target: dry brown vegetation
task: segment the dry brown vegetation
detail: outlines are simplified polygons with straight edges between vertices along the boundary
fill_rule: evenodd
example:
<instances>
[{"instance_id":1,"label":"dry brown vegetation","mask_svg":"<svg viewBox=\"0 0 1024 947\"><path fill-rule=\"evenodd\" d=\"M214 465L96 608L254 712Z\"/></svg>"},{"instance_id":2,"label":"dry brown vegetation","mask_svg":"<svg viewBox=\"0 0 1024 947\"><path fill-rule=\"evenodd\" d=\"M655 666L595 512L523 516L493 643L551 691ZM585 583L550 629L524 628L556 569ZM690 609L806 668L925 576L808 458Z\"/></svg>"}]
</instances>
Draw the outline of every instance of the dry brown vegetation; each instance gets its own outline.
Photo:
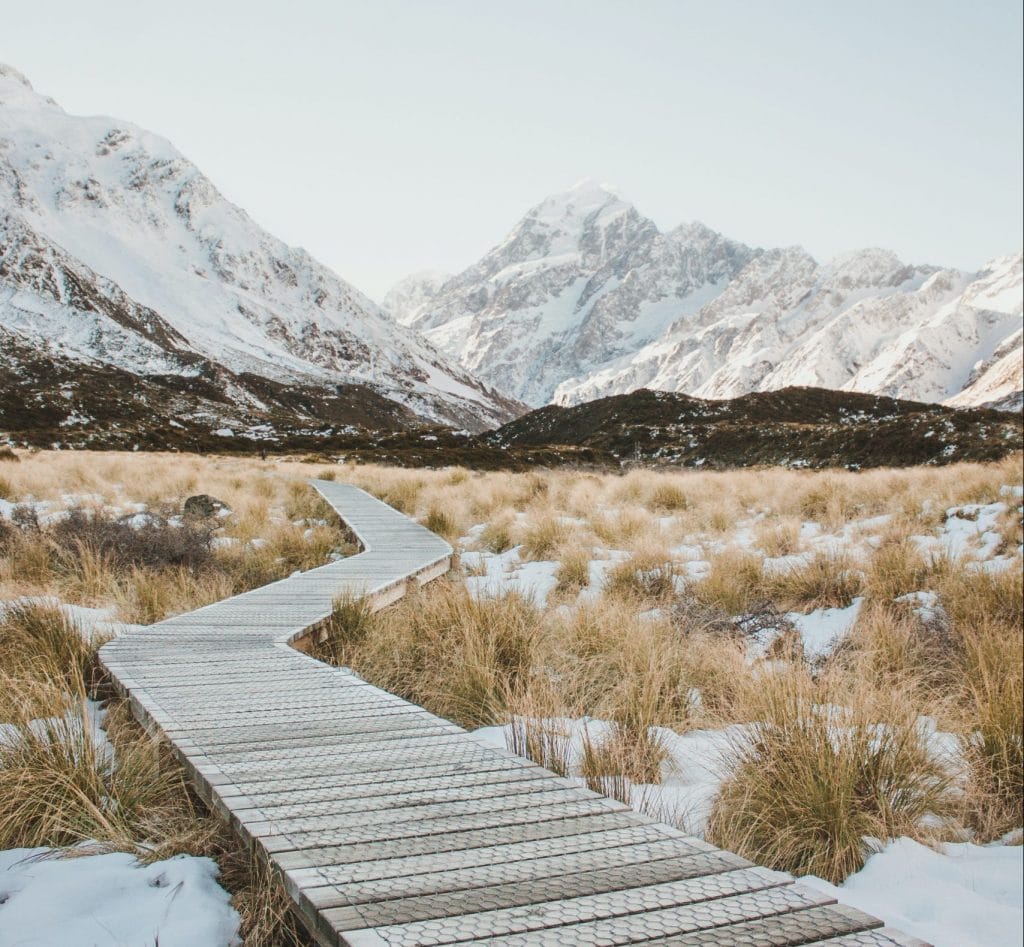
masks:
<instances>
[{"instance_id":1,"label":"dry brown vegetation","mask_svg":"<svg viewBox=\"0 0 1024 947\"><path fill-rule=\"evenodd\" d=\"M455 579L377 616L333 656L369 678L467 726L509 722L510 746L561 773L568 769L566 719L590 716L610 722L609 736L586 743L579 773L595 789L637 802L635 784L659 781L664 753L655 728L686 730L751 724L754 733L722 763L729 773L707 829L711 838L762 863L840 880L863 863L866 836L994 839L1022 824L1020 500L998 517L1004 568L990 573L911 537L936 535L950 507L1006 500L999 488L1022 479L1019 457L997 464L862 473L790 471L674 474L635 471L620 477L563 472L519 476L358 468L342 474L383 497L399 492L407 511L421 516L431 508L458 509L460 523L481 523L469 547L496 553L520 544L520 559L555 561L556 586L545 607L512 593L477 599ZM795 631L779 635L764 664L747 658L746 635L764 626L781 625L784 612L848 606L859 595L864 601L850 636L826 660L805 660ZM942 759L919 724L926 716L958 738L959 759ZM690 579L672 545L699 544L710 568ZM620 557L606 569L599 597L590 586L590 563L604 547ZM934 592L939 608L928 618L895 598L913 592ZM815 548L800 529L806 521L837 542ZM848 721L839 727L826 707L835 707ZM769 568L763 557L793 557ZM735 541L742 527L750 540Z\"/></svg>"},{"instance_id":2,"label":"dry brown vegetation","mask_svg":"<svg viewBox=\"0 0 1024 947\"><path fill-rule=\"evenodd\" d=\"M96 636L91 640L59 609L49 604L27 604L8 609L0 619L0 848L86 846L85 851L128 851L144 862L156 861L178 854L201 855L215 859L241 918L241 931L247 945L305 945L310 943L290 912L283 886L194 794L163 740L147 735L132 718L125 701L105 700L103 711L92 698L103 696L96 673L95 651L105 639Z\"/></svg>"},{"instance_id":3,"label":"dry brown vegetation","mask_svg":"<svg viewBox=\"0 0 1024 947\"><path fill-rule=\"evenodd\" d=\"M7 478L6 499L17 506L0 531L0 599L49 595L66 602L90 606L116 606L118 620L149 624L177 612L186 611L325 562L331 552L351 552L332 512L305 483L323 470L303 465L277 465L255 461L211 460L176 455L40 454L26 455ZM207 518L183 518L183 501L197 492L211 495L228 506L229 516Z\"/></svg>"},{"instance_id":4,"label":"dry brown vegetation","mask_svg":"<svg viewBox=\"0 0 1024 947\"><path fill-rule=\"evenodd\" d=\"M508 722L512 748L559 772L569 771L567 720L590 716L609 724L586 747L576 771L592 787L638 804L637 786L658 782L665 770L664 733L746 725L723 765L728 773L708 827L709 837L762 863L841 879L865 858L864 835L994 839L1022 824L1022 741L1020 516L1014 499L997 522L1005 568L991 573L911 539L941 530L949 507L1002 500L1000 487L1022 480L1019 457L995 464L859 473L789 471L494 474L164 455L39 453L4 466L0 495L13 504L51 502L35 523L27 512L0 529L0 599L45 595L84 605L115 606L120 619L149 622L322 562L344 539L305 481L318 475L353 481L454 540L462 539L467 570L373 616L354 602L342 602L318 654L467 727ZM10 611L0 626L0 717L18 733L0 756L0 844L66 844L86 837L119 848L214 853L249 927L248 943L286 943L288 923L281 894L189 793L161 747L139 732L116 704L107 711L108 732L123 764L115 769L92 749L85 709L94 649L58 609L39 605ZM851 634L825 660L806 660L796 634L782 633L763 659L751 660L747 646L752 630L781 623L784 612L846 605L857 595L864 601ZM545 604L516 593L476 596L467 583L485 571L482 553L551 564L554 588ZM202 491L227 503L233 516L169 536L184 497ZM923 715L956 737L957 759L937 759L919 726ZM933 592L938 608L927 616L895 598L911 592ZM157 515L143 531L124 525L135 501ZM801 527L809 520L838 543L822 547ZM61 523L46 515L74 505L84 510ZM603 559L603 580L591 582L591 562ZM115 820L100 802L117 799Z\"/></svg>"}]
</instances>

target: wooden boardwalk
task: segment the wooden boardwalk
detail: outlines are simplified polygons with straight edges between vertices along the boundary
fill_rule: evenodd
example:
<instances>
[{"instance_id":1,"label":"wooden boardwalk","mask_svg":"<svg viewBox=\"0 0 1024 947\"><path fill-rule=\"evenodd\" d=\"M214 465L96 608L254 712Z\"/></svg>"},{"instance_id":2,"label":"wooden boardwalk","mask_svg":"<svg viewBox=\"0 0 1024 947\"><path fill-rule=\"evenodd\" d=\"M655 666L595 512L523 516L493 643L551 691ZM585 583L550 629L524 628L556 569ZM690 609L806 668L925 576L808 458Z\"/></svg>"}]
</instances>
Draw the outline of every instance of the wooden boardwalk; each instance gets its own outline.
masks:
<instances>
[{"instance_id":1,"label":"wooden boardwalk","mask_svg":"<svg viewBox=\"0 0 1024 947\"><path fill-rule=\"evenodd\" d=\"M457 726L363 681L349 670L328 667L291 646L330 615L338 595L365 596L374 608L396 601L412 583L423 583L450 570L454 552L446 542L379 501L348 484L318 481L314 484L361 542L362 553L119 637L100 650L101 661L143 725L166 736L203 798L279 868L304 923L320 944L370 947L456 944L553 945L671 944L676 945L921 945L793 881L788 875L764 869L577 786L517 756L481 746Z\"/></svg>"}]
</instances>

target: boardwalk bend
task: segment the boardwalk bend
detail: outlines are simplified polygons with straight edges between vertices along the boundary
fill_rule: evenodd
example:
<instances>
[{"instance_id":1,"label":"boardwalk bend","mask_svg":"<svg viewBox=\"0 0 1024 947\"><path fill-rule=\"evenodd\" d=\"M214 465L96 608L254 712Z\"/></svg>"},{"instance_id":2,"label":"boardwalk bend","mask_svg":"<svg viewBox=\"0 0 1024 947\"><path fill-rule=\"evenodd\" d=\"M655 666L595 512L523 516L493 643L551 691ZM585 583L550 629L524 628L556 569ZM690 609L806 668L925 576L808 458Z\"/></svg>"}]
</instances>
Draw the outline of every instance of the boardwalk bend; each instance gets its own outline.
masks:
<instances>
[{"instance_id":1,"label":"boardwalk bend","mask_svg":"<svg viewBox=\"0 0 1024 947\"><path fill-rule=\"evenodd\" d=\"M376 609L451 569L453 552L449 544L388 506L348 484L318 481L315 486L357 537L362 553L119 637L100 651L102 663L145 727L165 735L204 799L281 871L299 914L320 944L371 947L457 944L550 945L672 944L677 945L920 945L819 893L601 797L510 753L484 748L458 727L343 670L324 665L291 646L331 614L333 602L340 594L362 596Z\"/></svg>"}]
</instances>

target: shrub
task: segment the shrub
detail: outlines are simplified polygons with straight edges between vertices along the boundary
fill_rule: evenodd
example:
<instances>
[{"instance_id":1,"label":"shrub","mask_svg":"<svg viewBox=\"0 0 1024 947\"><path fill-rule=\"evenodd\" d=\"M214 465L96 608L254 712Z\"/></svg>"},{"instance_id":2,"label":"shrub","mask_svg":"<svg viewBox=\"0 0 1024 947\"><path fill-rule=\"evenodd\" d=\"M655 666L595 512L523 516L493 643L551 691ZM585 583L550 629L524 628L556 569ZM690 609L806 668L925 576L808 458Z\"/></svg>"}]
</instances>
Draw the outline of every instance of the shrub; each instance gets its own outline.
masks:
<instances>
[{"instance_id":1,"label":"shrub","mask_svg":"<svg viewBox=\"0 0 1024 947\"><path fill-rule=\"evenodd\" d=\"M88 511L76 507L63 519L48 529L46 533L54 545L70 559L80 558L84 549L107 561L111 569L124 569L133 566L155 568L174 566L197 569L207 564L212 556L213 525L187 520L179 525L173 525L165 518L154 513L146 514L142 523L132 523L132 517L112 517L100 511Z\"/></svg>"}]
</instances>

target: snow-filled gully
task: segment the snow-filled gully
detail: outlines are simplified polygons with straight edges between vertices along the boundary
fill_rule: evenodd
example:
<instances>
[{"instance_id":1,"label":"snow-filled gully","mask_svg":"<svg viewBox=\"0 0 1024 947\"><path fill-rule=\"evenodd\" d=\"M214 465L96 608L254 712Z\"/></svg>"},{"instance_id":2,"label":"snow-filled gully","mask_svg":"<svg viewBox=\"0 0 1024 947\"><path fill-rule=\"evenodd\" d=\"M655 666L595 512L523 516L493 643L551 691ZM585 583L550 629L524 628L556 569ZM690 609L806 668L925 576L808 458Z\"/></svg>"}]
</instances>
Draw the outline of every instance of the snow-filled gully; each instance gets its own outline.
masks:
<instances>
[{"instance_id":1,"label":"snow-filled gully","mask_svg":"<svg viewBox=\"0 0 1024 947\"><path fill-rule=\"evenodd\" d=\"M300 915L317 940L324 945L513 944L675 943L714 944L920 944L784 874L759 867L585 789L507 751L484 746L460 728L341 669L327 666L291 646L329 617L338 596L364 597L375 610L397 600L411 587L447 573L455 555L446 541L351 484L315 481L316 488L359 539L362 553L122 636L100 649L101 662L144 726L165 736L204 799L280 871Z\"/></svg>"}]
</instances>

